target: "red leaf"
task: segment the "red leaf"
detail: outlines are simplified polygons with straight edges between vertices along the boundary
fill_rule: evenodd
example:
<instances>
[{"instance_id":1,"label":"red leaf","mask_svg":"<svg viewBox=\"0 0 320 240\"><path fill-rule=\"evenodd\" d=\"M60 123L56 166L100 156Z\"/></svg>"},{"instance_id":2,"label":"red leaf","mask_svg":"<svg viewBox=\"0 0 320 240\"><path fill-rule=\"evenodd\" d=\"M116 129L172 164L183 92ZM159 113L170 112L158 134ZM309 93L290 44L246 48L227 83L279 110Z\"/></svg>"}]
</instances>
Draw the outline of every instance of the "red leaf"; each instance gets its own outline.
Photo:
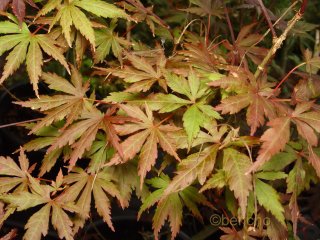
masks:
<instances>
[{"instance_id":1,"label":"red leaf","mask_svg":"<svg viewBox=\"0 0 320 240\"><path fill-rule=\"evenodd\" d=\"M3 11L7 8L8 5L11 0L1 0L0 3L0 10Z\"/></svg>"},{"instance_id":2,"label":"red leaf","mask_svg":"<svg viewBox=\"0 0 320 240\"><path fill-rule=\"evenodd\" d=\"M12 3L12 8L15 15L18 19L20 23L21 24L25 16L25 12L26 8L24 0L13 0Z\"/></svg>"},{"instance_id":3,"label":"red leaf","mask_svg":"<svg viewBox=\"0 0 320 240\"><path fill-rule=\"evenodd\" d=\"M268 123L267 125L271 127L266 131L264 133L261 138L261 141L263 141L263 143L259 152L259 155L254 163L250 168L248 171L249 172L255 171L257 169L267 161L275 154L283 150L290 137L290 122L291 122L289 117L281 117L273 120Z\"/></svg>"}]
</instances>

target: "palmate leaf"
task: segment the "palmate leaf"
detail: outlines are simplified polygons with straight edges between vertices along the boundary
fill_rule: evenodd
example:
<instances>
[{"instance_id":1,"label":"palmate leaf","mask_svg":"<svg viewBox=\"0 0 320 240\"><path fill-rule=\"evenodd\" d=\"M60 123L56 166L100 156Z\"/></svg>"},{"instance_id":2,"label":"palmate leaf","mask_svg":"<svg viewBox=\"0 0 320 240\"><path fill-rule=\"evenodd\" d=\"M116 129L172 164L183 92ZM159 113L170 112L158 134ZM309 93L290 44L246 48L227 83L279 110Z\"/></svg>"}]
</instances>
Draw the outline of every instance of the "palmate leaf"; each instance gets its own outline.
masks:
<instances>
[{"instance_id":1,"label":"palmate leaf","mask_svg":"<svg viewBox=\"0 0 320 240\"><path fill-rule=\"evenodd\" d=\"M22 29L20 30L18 25L14 23L6 21L2 21L0 24L0 34L8 34L0 37L0 55L9 50L12 49L6 59L6 61L0 82L1 83L16 71L25 60L26 62L28 74L34 90L38 96L38 82L42 73L43 57L43 52L44 52L58 61L69 71L69 67L64 57L59 50L58 43L47 35L45 34L32 34L25 23L22 24Z\"/></svg>"},{"instance_id":2,"label":"palmate leaf","mask_svg":"<svg viewBox=\"0 0 320 240\"><path fill-rule=\"evenodd\" d=\"M99 17L110 18L122 18L129 19L129 16L122 10L118 8L114 5L108 3L101 0L78 0L68 1L56 0L51 0L39 11L37 17L42 16L50 12L56 8L58 11L53 20L51 24L50 28L59 21L62 28L62 32L66 39L69 46L72 47L71 36L71 26L73 26L89 41L91 45L95 48L95 35L90 21L82 10L84 10L95 15Z\"/></svg>"},{"instance_id":3,"label":"palmate leaf","mask_svg":"<svg viewBox=\"0 0 320 240\"><path fill-rule=\"evenodd\" d=\"M14 192L18 192L27 189L29 182L27 174L28 172L31 173L34 167L34 166L29 167L29 161L26 156L22 147L20 150L19 163L20 167L17 165L13 159L9 157L5 158L6 157L0 157L0 175L3 177L0 177L0 193L7 193L14 189Z\"/></svg>"},{"instance_id":4,"label":"palmate leaf","mask_svg":"<svg viewBox=\"0 0 320 240\"><path fill-rule=\"evenodd\" d=\"M139 56L139 52L134 52L132 53L128 52L124 52L125 57L129 60L130 64L126 63L122 69L103 69L108 74L110 73L115 76L121 78L126 82L131 84L127 89L126 87L126 92L145 92L149 90L156 82L167 92L167 87L166 83L164 79L164 74L163 69L165 65L167 60L163 51L163 49L158 49L155 53L150 51L150 55L153 57L146 58L148 57Z\"/></svg>"},{"instance_id":5,"label":"palmate leaf","mask_svg":"<svg viewBox=\"0 0 320 240\"><path fill-rule=\"evenodd\" d=\"M96 49L94 56L94 60L96 63L103 62L107 55L109 55L110 51L112 50L114 56L117 57L121 64L122 64L122 51L132 44L131 43L123 38L124 37L119 37L117 33L115 32L114 31L116 27L117 26L115 22L111 22L110 26L108 28L95 31L95 39L97 48Z\"/></svg>"},{"instance_id":6,"label":"palmate leaf","mask_svg":"<svg viewBox=\"0 0 320 240\"><path fill-rule=\"evenodd\" d=\"M249 172L257 170L263 164L267 161L275 154L279 152L284 149L286 144L289 140L290 136L290 123L292 122L296 124L298 132L300 136L307 140L308 144L311 146L316 146L318 143L318 139L315 132L320 133L320 114L318 111L314 111L310 110L313 105L313 102L302 102L296 106L295 110L290 113L289 111L287 116L276 118L270 121L267 125L271 127L260 137L263 143L259 151L259 155L253 165L250 167ZM317 165L317 161L312 161L311 159L311 163L318 172L320 167Z\"/></svg>"},{"instance_id":7,"label":"palmate leaf","mask_svg":"<svg viewBox=\"0 0 320 240\"><path fill-rule=\"evenodd\" d=\"M46 116L39 121L32 129L30 133L35 133L40 129L51 124L56 121L66 118L66 122L64 127L66 127L79 117L82 112L87 100L85 94L88 89L88 84L83 85L81 76L79 72L73 67L72 68L71 83L67 80L53 73L42 73L42 79L48 84L50 89L58 91L65 94L58 94L51 96L43 95L38 98L27 101L21 102L16 103L24 107L28 107L32 109L37 109L47 114Z\"/></svg>"},{"instance_id":8,"label":"palmate leaf","mask_svg":"<svg viewBox=\"0 0 320 240\"><path fill-rule=\"evenodd\" d=\"M114 124L122 124L127 121L131 121L134 119L130 117L116 116L112 116L115 112L116 108L111 108L104 114L97 109L93 106L87 104L86 108L78 119L81 120L73 124L63 131L61 135L57 137L51 146L48 150L48 153L55 150L65 146L70 145L73 150L70 155L70 159L69 170L71 170L75 165L78 159L82 157L85 151L89 151L95 139L97 134L100 129L106 133L107 139L116 150L120 157L124 157L123 147L120 143L120 139L117 134Z\"/></svg>"},{"instance_id":9,"label":"palmate leaf","mask_svg":"<svg viewBox=\"0 0 320 240\"><path fill-rule=\"evenodd\" d=\"M188 79L182 78L184 77L169 73L166 74L166 80L168 85L173 91L183 95L188 98L189 102L188 104L185 99L179 98L173 95L167 95L158 97L153 105L160 112L170 112L178 108L178 107L186 105L188 108L183 116L183 125L188 135L188 142L190 145L197 136L200 130L200 127L203 127L205 123L213 119L221 119L221 117L211 106L206 103L206 99L214 94L207 85L205 81L199 78L195 72L191 70ZM158 100L166 100L174 100L168 105L165 101L161 102ZM185 104L182 104L184 100Z\"/></svg>"},{"instance_id":10,"label":"palmate leaf","mask_svg":"<svg viewBox=\"0 0 320 240\"><path fill-rule=\"evenodd\" d=\"M182 223L182 215L183 207L186 206L190 210L192 214L199 218L201 220L202 218L196 204L200 204L212 207L212 205L206 200L205 196L199 193L196 188L190 186L181 191L174 193L172 193L161 200L163 194L166 188L170 184L170 179L166 174L161 174L160 177L153 178L147 181L151 186L157 189L148 196L142 205L140 209L138 214L138 218L140 218L142 213L154 205L158 202L153 219L153 227L155 238L156 240L159 239L159 233L162 227L167 219L169 220L172 234L171 235L171 239L174 239L179 231Z\"/></svg>"},{"instance_id":11,"label":"palmate leaf","mask_svg":"<svg viewBox=\"0 0 320 240\"><path fill-rule=\"evenodd\" d=\"M153 12L153 6L149 7L144 7L140 0L132 0L128 1L123 1L116 3L121 6L125 9L129 11L132 15L131 17L136 21L141 22L145 22L149 27L153 35L154 37L155 35L155 28L156 30L155 24L157 24L165 28L168 28L164 21L157 17L156 16Z\"/></svg>"},{"instance_id":12,"label":"palmate leaf","mask_svg":"<svg viewBox=\"0 0 320 240\"><path fill-rule=\"evenodd\" d=\"M218 105L215 109L220 111L224 114L233 114L237 113L248 106L246 116L247 122L251 129L251 135L254 135L258 127L262 126L265 122L265 116L272 120L272 119L276 117L275 107L271 99L269 99L272 93L272 84L268 83L266 79L262 79L256 80L251 72L243 70L231 70L228 76L211 82L207 85L212 86L219 87L231 92L237 92L237 95L229 96L221 100L221 104Z\"/></svg>"},{"instance_id":13,"label":"palmate leaf","mask_svg":"<svg viewBox=\"0 0 320 240\"><path fill-rule=\"evenodd\" d=\"M146 115L138 106L122 105L119 106L125 111L128 116L139 120L135 123L115 126L120 136L131 135L121 143L121 147L123 150L123 157L118 153L112 158L108 164L109 165L119 164L124 163L131 159L140 152L139 157L138 172L141 182L141 187L147 173L156 162L158 154L157 144L158 146L158 143L163 150L180 161L180 159L176 152L176 148L175 144L168 134L168 133L177 131L180 129L173 125L167 124L163 124L155 119L154 118L152 113L146 104Z\"/></svg>"},{"instance_id":14,"label":"palmate leaf","mask_svg":"<svg viewBox=\"0 0 320 240\"><path fill-rule=\"evenodd\" d=\"M253 31L252 30L256 25L256 23L253 23L242 27L240 31L234 44L235 45L232 45L228 42L224 42L224 46L229 50L230 50L229 56L230 58L234 58L235 54L233 53L236 52L240 55L238 60L243 59L247 56L249 58L256 64L260 64L262 60L266 55L268 51L268 49L261 47L254 46L261 41L262 35L258 34L255 34L249 33Z\"/></svg>"},{"instance_id":15,"label":"palmate leaf","mask_svg":"<svg viewBox=\"0 0 320 240\"><path fill-rule=\"evenodd\" d=\"M72 185L64 192L59 197L65 201L76 201L76 205L81 211L79 212L81 216L81 224L78 225L78 227L82 227L90 215L91 201L93 195L95 203L95 207L98 213L112 230L115 231L112 223L110 214L111 214L109 195L117 198L121 202L123 202L120 193L117 188L111 177L112 177L106 170L102 170L96 174L88 174L83 170L79 168L75 168L71 173L64 177L64 182L69 185Z\"/></svg>"},{"instance_id":16,"label":"palmate leaf","mask_svg":"<svg viewBox=\"0 0 320 240\"><path fill-rule=\"evenodd\" d=\"M2 196L1 199L10 205L8 206L17 208L17 211L22 211L40 205L45 205L30 217L26 225L26 231L23 238L25 240L40 240L42 236L46 236L48 232L50 216L51 216L51 222L53 226L58 232L60 239L73 240L72 223L71 219L65 211L72 212L79 212L79 210L71 201L66 201L58 196L55 198L51 198L50 194L55 189L50 186L41 184L35 179L28 174L30 188L31 192L25 190Z\"/></svg>"},{"instance_id":17,"label":"palmate leaf","mask_svg":"<svg viewBox=\"0 0 320 240\"><path fill-rule=\"evenodd\" d=\"M215 0L191 0L190 3L191 3L197 6L198 7L190 7L182 10L184 11L195 14L201 16L209 15L217 17L221 19L222 18L223 18L224 13L223 9L223 5L219 1Z\"/></svg>"}]
</instances>

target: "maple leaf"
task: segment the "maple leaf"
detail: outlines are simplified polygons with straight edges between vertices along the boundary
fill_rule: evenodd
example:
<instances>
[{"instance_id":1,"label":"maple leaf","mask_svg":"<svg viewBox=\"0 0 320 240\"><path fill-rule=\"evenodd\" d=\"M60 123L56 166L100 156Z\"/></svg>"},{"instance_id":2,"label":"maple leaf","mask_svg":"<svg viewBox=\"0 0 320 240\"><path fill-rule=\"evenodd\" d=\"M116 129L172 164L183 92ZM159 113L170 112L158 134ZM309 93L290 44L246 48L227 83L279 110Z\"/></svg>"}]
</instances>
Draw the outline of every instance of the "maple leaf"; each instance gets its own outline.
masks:
<instances>
[{"instance_id":1,"label":"maple leaf","mask_svg":"<svg viewBox=\"0 0 320 240\"><path fill-rule=\"evenodd\" d=\"M203 127L205 123L213 119L221 119L220 115L209 105L206 103L207 99L214 94L206 84L206 81L200 79L193 70L191 70L187 80L180 76L174 74L166 73L166 80L169 87L174 91L178 93L187 97L189 101L189 103L186 102L186 100L173 95L160 95L159 100L164 102L157 102L158 99L156 99L156 104L153 108L157 109L160 113L165 112L170 112L182 106L188 106L188 108L184 114L182 119L184 127L188 135L188 139L189 145L195 139L199 132L201 127ZM168 102L171 101L170 106L165 102L166 98Z\"/></svg>"},{"instance_id":2,"label":"maple leaf","mask_svg":"<svg viewBox=\"0 0 320 240\"><path fill-rule=\"evenodd\" d=\"M241 216L243 220L245 217L246 211L248 198L250 190L252 190L252 179L251 175L244 175L249 168L251 164L250 158L246 155L232 148L228 148L223 150L223 168L226 173L227 177L227 182L230 188L234 193L236 198L238 199L241 211Z\"/></svg>"},{"instance_id":3,"label":"maple leaf","mask_svg":"<svg viewBox=\"0 0 320 240\"><path fill-rule=\"evenodd\" d=\"M69 167L70 171L74 165L75 166L77 160L82 157L86 150L89 151L94 141L99 130L103 130L106 134L107 139L111 144L117 151L120 157L124 157L123 148L120 144L120 139L117 134L114 124L122 124L127 121L132 121L134 118L119 116L111 116L115 113L116 109L115 107L111 108L104 114L94 107L87 104L86 109L84 110L79 118L79 121L73 124L62 132L60 136L56 138L54 142L48 150L47 152L49 153L54 150L70 144L73 150L70 156Z\"/></svg>"},{"instance_id":4,"label":"maple leaf","mask_svg":"<svg viewBox=\"0 0 320 240\"><path fill-rule=\"evenodd\" d=\"M185 9L181 9L184 11L195 14L201 16L209 15L217 17L221 19L221 17L222 19L224 14L223 5L220 1L214 0L191 0L190 3L191 3L198 6L199 7L190 7Z\"/></svg>"},{"instance_id":5,"label":"maple leaf","mask_svg":"<svg viewBox=\"0 0 320 240\"><path fill-rule=\"evenodd\" d=\"M218 47L213 44L208 46L208 44L203 40L205 39L200 39L196 41L193 39L190 43L186 43L183 45L185 49L178 52L184 56L187 63L195 67L208 72L215 72L220 68L224 69L223 65L226 64L226 60L221 56L219 54L216 48Z\"/></svg>"},{"instance_id":6,"label":"maple leaf","mask_svg":"<svg viewBox=\"0 0 320 240\"><path fill-rule=\"evenodd\" d=\"M0 157L0 175L6 177L1 177L0 186L0 193L7 193L14 189L14 192L17 192L22 191L27 189L28 187L29 182L27 174L32 172L34 168L34 166L29 167L29 161L26 156L23 148L20 148L20 150L19 163L20 167L17 165L13 159L9 157L5 158L6 157Z\"/></svg>"},{"instance_id":7,"label":"maple leaf","mask_svg":"<svg viewBox=\"0 0 320 240\"><path fill-rule=\"evenodd\" d=\"M30 182L30 191L25 190L5 195L1 197L5 202L9 203L9 206L17 208L17 211L22 211L40 205L45 205L39 210L31 216L26 224L26 231L23 238L25 240L40 240L42 236L46 236L48 232L50 216L51 214L51 222L53 226L57 231L60 239L73 240L72 226L73 224L69 216L65 211L72 212L79 212L79 210L72 202L59 198L59 196L52 199L50 195L54 189L50 186L41 184L28 173L28 178Z\"/></svg>"},{"instance_id":8,"label":"maple leaf","mask_svg":"<svg viewBox=\"0 0 320 240\"><path fill-rule=\"evenodd\" d=\"M252 23L241 28L241 29L234 44L235 45L232 45L227 41L223 43L225 47L229 50L230 50L229 57L231 59L235 57L235 51L238 55L238 61L245 58L247 56L256 64L260 64L262 60L266 55L268 51L268 49L260 47L254 46L261 40L262 36L263 35L257 34L251 34L253 27L255 27L257 23ZM234 59L233 62L235 61Z\"/></svg>"},{"instance_id":9,"label":"maple leaf","mask_svg":"<svg viewBox=\"0 0 320 240\"><path fill-rule=\"evenodd\" d=\"M138 22L145 22L149 27L154 37L155 35L155 24L157 24L165 28L169 28L169 26L160 18L155 14L153 12L153 6L149 7L144 7L140 0L127 0L126 2L124 1L118 2L117 5L119 5L123 8L129 11L132 15L131 14L132 19Z\"/></svg>"},{"instance_id":10,"label":"maple leaf","mask_svg":"<svg viewBox=\"0 0 320 240\"><path fill-rule=\"evenodd\" d=\"M262 126L265 122L265 116L271 119L276 117L275 107L271 99L268 98L272 95L272 89L270 88L274 85L269 83L264 79L255 80L253 74L247 71L243 70L236 70L238 71L231 70L228 76L219 79L211 82L207 85L211 86L220 87L227 90L231 92L236 91L237 95L229 96L221 100L221 104L220 104L214 109L222 111L223 114L229 113L230 114L234 114L247 107L247 114L246 116L248 125L251 127L251 135L254 135L258 127Z\"/></svg>"},{"instance_id":11,"label":"maple leaf","mask_svg":"<svg viewBox=\"0 0 320 240\"><path fill-rule=\"evenodd\" d=\"M107 171L103 170L95 174L89 174L80 168L74 168L73 171L64 177L64 182L70 186L58 197L64 201L76 202L76 206L81 209L80 213L82 220L78 227L83 227L84 223L89 217L91 205L91 199L93 194L96 209L98 213L112 230L114 231L113 225L111 221L111 206L109 196L116 197L121 203L121 196L116 186L112 180L111 175Z\"/></svg>"},{"instance_id":12,"label":"maple leaf","mask_svg":"<svg viewBox=\"0 0 320 240\"><path fill-rule=\"evenodd\" d=\"M179 231L182 223L182 212L184 205L190 210L193 215L197 217L201 220L202 218L196 204L200 204L212 207L212 206L206 199L204 195L200 194L196 188L190 186L181 191L168 195L160 201L164 192L166 188L170 182L170 178L166 175L162 173L159 177L153 178L147 181L151 186L157 189L148 196L142 205L139 211L138 215L138 219L140 218L142 213L158 202L153 219L153 227L155 238L157 240L159 239L158 233L159 233L166 220L169 219L171 229L172 233L171 235L171 239L174 239Z\"/></svg>"},{"instance_id":13,"label":"maple leaf","mask_svg":"<svg viewBox=\"0 0 320 240\"><path fill-rule=\"evenodd\" d=\"M19 21L20 26L24 20L25 16L26 8L25 2L26 3L33 7L38 9L38 8L34 2L32 1L34 0L2 0L0 3L0 10L3 11L7 8L10 2L11 2L13 12L18 19Z\"/></svg>"},{"instance_id":14,"label":"maple leaf","mask_svg":"<svg viewBox=\"0 0 320 240\"><path fill-rule=\"evenodd\" d=\"M33 86L34 91L38 95L38 82L42 73L43 57L42 51L61 63L67 70L69 73L69 67L64 57L60 52L57 42L49 37L45 34L32 34L25 23L22 24L21 30L17 24L9 21L2 21L0 24L0 34L8 34L0 37L0 55L9 50L13 49L6 58L6 63L0 80L0 84L18 69L21 64L26 61L28 75Z\"/></svg>"},{"instance_id":15,"label":"maple leaf","mask_svg":"<svg viewBox=\"0 0 320 240\"><path fill-rule=\"evenodd\" d=\"M122 64L122 52L124 48L126 48L131 45L131 43L123 38L118 36L118 34L114 32L114 31L116 27L117 26L115 21L112 21L109 27L105 29L97 30L95 32L95 38L97 47L95 52L94 55L94 59L96 63L103 62L107 55L109 55L111 49L115 57L117 57L121 64Z\"/></svg>"},{"instance_id":16,"label":"maple leaf","mask_svg":"<svg viewBox=\"0 0 320 240\"><path fill-rule=\"evenodd\" d=\"M109 74L110 73L115 76L122 78L126 82L131 84L127 89L126 87L126 92L145 92L149 90L157 81L161 87L167 92L167 86L164 77L163 69L165 66L167 60L164 54L163 49L159 49L156 53L150 52L152 57L140 57L138 52L131 53L127 52L124 52L125 56L131 64L131 66L126 64L120 69L104 69L105 72ZM147 55L148 51L144 54Z\"/></svg>"},{"instance_id":17,"label":"maple leaf","mask_svg":"<svg viewBox=\"0 0 320 240\"><path fill-rule=\"evenodd\" d=\"M206 182L201 188L199 191L200 192L207 191L205 190L216 188L222 188L227 185L227 175L225 171L223 170L217 170L217 173L213 174Z\"/></svg>"},{"instance_id":18,"label":"maple leaf","mask_svg":"<svg viewBox=\"0 0 320 240\"><path fill-rule=\"evenodd\" d=\"M317 72L320 68L320 57L318 56L312 56L312 52L308 49L307 48L304 52L304 58L306 65L306 72L310 74L316 74Z\"/></svg>"},{"instance_id":19,"label":"maple leaf","mask_svg":"<svg viewBox=\"0 0 320 240\"><path fill-rule=\"evenodd\" d=\"M286 144L289 140L290 136L290 123L292 122L296 124L298 132L311 146L316 146L318 143L318 139L314 132L315 131L319 133L320 131L320 113L317 111L307 111L313 106L313 102L304 102L297 105L294 111L289 111L287 116L276 118L270 121L267 125L271 127L261 136L261 140L263 143L259 151L259 155L254 163L250 168L248 172L254 171L260 167L263 163L267 161L275 154L279 152L284 149Z\"/></svg>"},{"instance_id":20,"label":"maple leaf","mask_svg":"<svg viewBox=\"0 0 320 240\"><path fill-rule=\"evenodd\" d=\"M140 122L115 126L120 136L131 135L120 144L123 150L123 157L118 153L112 158L108 164L109 165L124 163L131 159L140 152L139 157L138 174L141 178L141 186L147 173L155 163L158 156L158 149L157 147L158 143L163 150L178 160L180 160L176 152L176 147L173 141L168 135L169 132L173 132L179 130L177 127L169 124L164 125L160 122L154 119L152 112L146 104L146 115L139 107L127 105L119 105L125 111L129 117L137 119Z\"/></svg>"},{"instance_id":21,"label":"maple leaf","mask_svg":"<svg viewBox=\"0 0 320 240\"><path fill-rule=\"evenodd\" d=\"M47 115L39 121L32 129L30 133L34 133L43 127L48 126L54 122L66 118L66 122L64 127L66 127L79 117L86 103L86 93L88 89L88 84L83 85L81 76L79 72L72 65L71 69L72 71L71 78L71 83L67 80L53 73L42 73L42 79L48 84L50 89L58 91L65 94L57 94L53 96L43 95L38 98L27 101L21 102L15 102L24 107L28 107L32 109L38 109Z\"/></svg>"},{"instance_id":22,"label":"maple leaf","mask_svg":"<svg viewBox=\"0 0 320 240\"><path fill-rule=\"evenodd\" d=\"M61 4L62 0L51 0L38 12L37 17L42 16L50 12L56 8L58 11L50 25L50 29L59 21L62 28L62 32L66 39L69 46L72 47L71 34L71 26L73 26L89 41L91 45L95 48L95 36L92 24L85 14L80 8L99 17L110 18L122 18L129 19L129 17L123 10L118 8L114 5L100 0L81 0L65 1Z\"/></svg>"}]
</instances>

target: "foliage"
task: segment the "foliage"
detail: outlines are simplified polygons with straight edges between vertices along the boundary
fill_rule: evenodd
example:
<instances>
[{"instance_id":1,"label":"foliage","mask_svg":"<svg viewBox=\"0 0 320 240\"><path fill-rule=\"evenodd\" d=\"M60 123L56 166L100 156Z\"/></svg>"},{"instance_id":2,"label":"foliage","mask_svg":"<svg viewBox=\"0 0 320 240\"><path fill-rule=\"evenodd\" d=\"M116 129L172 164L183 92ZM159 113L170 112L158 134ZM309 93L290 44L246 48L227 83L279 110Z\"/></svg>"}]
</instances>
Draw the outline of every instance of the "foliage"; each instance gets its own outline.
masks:
<instances>
[{"instance_id":1,"label":"foliage","mask_svg":"<svg viewBox=\"0 0 320 240\"><path fill-rule=\"evenodd\" d=\"M129 207L131 196L135 193L142 202L137 221L150 210L155 240L159 239L162 228L168 220L173 240L183 227L187 211L203 224L210 221L207 213L223 212L229 218L235 217L240 224L236 226L221 226L221 239L282 239L292 234L296 237L300 215L298 199L301 194L319 181L320 173L319 135L320 131L320 86L318 73L320 68L320 41L313 38L316 26L303 20L307 1L268 6L257 0L244 1L253 8L245 8L236 1L196 0L154 2L155 6L136 0L117 1L93 0L5 0L0 3L1 16L0 27L0 55L5 59L0 81L2 85L8 83L20 68L26 71L35 95L32 99L15 101L16 104L42 114L40 118L24 126L34 138L20 147L18 163L11 157L0 157L0 200L6 204L6 212L1 222L16 212L34 209L26 224L23 240L39 240L47 235L51 223L61 239L74 239L95 211L110 229L117 232L112 223L111 203L116 202L123 208ZM28 152L41 150L45 152L42 162L28 159ZM271 222L248 224L247 219L267 218ZM301 52L283 57L292 47L300 45ZM47 92L42 93L39 84L47 85ZM254 21L246 17L248 13L255 17ZM301 25L306 27L307 31L301 31Z\"/></svg>"}]
</instances>

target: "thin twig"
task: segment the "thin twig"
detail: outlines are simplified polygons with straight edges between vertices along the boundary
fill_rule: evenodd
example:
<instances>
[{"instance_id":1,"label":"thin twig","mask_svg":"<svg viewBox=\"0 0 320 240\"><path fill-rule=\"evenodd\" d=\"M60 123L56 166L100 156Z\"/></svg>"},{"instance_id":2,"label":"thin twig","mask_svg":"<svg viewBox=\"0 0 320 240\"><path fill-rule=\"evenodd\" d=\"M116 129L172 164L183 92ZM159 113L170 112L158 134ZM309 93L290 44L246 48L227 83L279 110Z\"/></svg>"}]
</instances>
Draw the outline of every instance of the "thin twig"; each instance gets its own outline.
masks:
<instances>
[{"instance_id":1,"label":"thin twig","mask_svg":"<svg viewBox=\"0 0 320 240\"><path fill-rule=\"evenodd\" d=\"M231 36L231 38L234 45L235 43L236 42L234 33L232 25L230 19L227 8L225 7L227 6L224 6L224 10L228 26Z\"/></svg>"},{"instance_id":2,"label":"thin twig","mask_svg":"<svg viewBox=\"0 0 320 240\"><path fill-rule=\"evenodd\" d=\"M258 0L258 2L266 20L269 26L269 28L272 34L273 38L273 39L277 39L277 36L272 24L271 20L266 8L265 7L262 1L263 0Z\"/></svg>"},{"instance_id":3,"label":"thin twig","mask_svg":"<svg viewBox=\"0 0 320 240\"><path fill-rule=\"evenodd\" d=\"M27 120L19 122L12 123L1 125L0 124L0 129L3 128L14 126L20 125L21 124L28 123L40 120L42 118L37 118L35 119Z\"/></svg>"},{"instance_id":4,"label":"thin twig","mask_svg":"<svg viewBox=\"0 0 320 240\"><path fill-rule=\"evenodd\" d=\"M287 79L296 69L306 64L306 62L303 62L301 63L293 68L293 69L288 72L286 76L282 79L274 89L273 92L276 92L277 90Z\"/></svg>"}]
</instances>

